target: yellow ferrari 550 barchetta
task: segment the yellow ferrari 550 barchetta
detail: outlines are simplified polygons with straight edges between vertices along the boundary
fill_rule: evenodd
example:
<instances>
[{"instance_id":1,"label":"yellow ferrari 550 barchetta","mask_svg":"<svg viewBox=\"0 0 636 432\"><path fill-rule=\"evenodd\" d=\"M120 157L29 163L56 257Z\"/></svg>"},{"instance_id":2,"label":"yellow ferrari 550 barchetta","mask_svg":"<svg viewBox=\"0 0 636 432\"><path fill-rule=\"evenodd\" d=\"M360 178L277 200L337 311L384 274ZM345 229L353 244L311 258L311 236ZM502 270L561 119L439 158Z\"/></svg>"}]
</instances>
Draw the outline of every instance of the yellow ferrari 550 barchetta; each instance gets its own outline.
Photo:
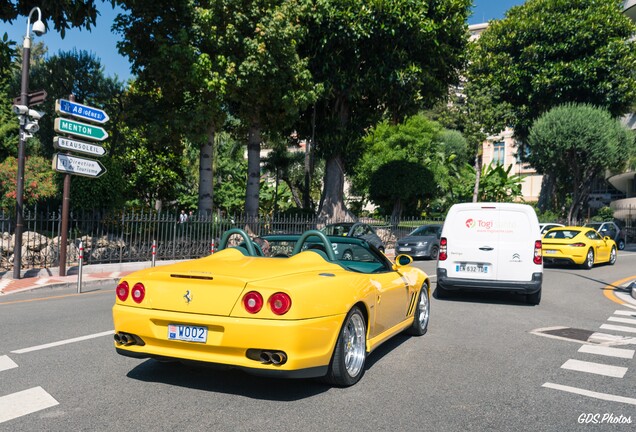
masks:
<instances>
[{"instance_id":1,"label":"yellow ferrari 550 barchetta","mask_svg":"<svg viewBox=\"0 0 636 432\"><path fill-rule=\"evenodd\" d=\"M267 236L274 253L277 244L294 247L284 253L280 250L273 256L263 256L261 248L240 229L231 229L224 234L218 252L205 258L138 271L124 277L116 287L116 302L113 309L115 347L118 353L128 357L191 361L241 369L254 374L295 378L321 377L334 386L349 386L355 384L363 376L367 355L382 343L402 331L414 335L423 335L427 331L430 309L430 280L426 273L410 265L412 258L401 254L393 264L384 254L364 240L350 237L328 237L315 229L296 236ZM228 246L239 235L242 241Z\"/></svg>"}]
</instances>

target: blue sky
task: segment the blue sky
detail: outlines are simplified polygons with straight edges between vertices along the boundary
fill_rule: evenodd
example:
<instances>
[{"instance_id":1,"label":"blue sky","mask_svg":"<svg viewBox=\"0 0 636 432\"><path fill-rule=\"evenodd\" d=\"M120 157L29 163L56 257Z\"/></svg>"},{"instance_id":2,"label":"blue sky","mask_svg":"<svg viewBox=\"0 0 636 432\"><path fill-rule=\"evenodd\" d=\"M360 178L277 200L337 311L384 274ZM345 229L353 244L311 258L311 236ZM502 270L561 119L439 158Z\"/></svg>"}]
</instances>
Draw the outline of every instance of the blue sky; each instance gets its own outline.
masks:
<instances>
[{"instance_id":1,"label":"blue sky","mask_svg":"<svg viewBox=\"0 0 636 432\"><path fill-rule=\"evenodd\" d=\"M101 62L104 67L106 75L111 76L117 75L119 79L125 81L130 77L129 64L127 60L117 52L116 44L119 35L112 34L110 29L117 13L107 4L97 2L100 9L100 14L97 18L96 26L90 31L70 30L63 40L57 33L50 32L40 37L33 37L33 41L40 41L45 43L48 48L48 54L53 55L60 51L69 51L74 48L80 51L85 50L93 53ZM501 19L509 8L513 6L523 4L525 0L473 0L473 14L468 20L469 25L488 21L494 19ZM6 31L11 39L16 40L21 46L26 30L26 17L21 17L9 25L4 24L0 30L0 37Z\"/></svg>"}]
</instances>

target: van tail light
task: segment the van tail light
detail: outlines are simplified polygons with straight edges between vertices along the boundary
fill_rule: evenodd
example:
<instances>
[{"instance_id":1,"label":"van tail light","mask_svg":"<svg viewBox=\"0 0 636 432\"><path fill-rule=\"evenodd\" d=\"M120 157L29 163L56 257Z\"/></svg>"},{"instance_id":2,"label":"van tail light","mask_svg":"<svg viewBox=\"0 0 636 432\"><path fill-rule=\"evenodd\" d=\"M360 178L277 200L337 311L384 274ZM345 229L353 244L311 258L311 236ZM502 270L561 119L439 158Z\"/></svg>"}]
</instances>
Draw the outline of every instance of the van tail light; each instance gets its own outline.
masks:
<instances>
[{"instance_id":1,"label":"van tail light","mask_svg":"<svg viewBox=\"0 0 636 432\"><path fill-rule=\"evenodd\" d=\"M440 247L439 251L438 258L441 261L445 261L447 258L447 240L444 236L440 240Z\"/></svg>"},{"instance_id":2,"label":"van tail light","mask_svg":"<svg viewBox=\"0 0 636 432\"><path fill-rule=\"evenodd\" d=\"M542 244L541 240L536 240L535 242L534 251L534 255L533 262L538 265L542 265Z\"/></svg>"}]
</instances>

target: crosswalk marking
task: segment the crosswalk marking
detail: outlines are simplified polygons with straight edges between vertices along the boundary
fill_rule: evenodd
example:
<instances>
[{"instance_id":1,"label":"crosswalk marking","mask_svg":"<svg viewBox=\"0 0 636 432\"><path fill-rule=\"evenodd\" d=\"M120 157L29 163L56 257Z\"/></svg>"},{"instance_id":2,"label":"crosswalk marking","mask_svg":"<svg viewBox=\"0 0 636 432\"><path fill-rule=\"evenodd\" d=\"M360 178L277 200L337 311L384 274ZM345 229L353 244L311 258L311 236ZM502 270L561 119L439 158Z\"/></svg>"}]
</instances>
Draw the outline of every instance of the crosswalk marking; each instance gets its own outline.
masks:
<instances>
[{"instance_id":1,"label":"crosswalk marking","mask_svg":"<svg viewBox=\"0 0 636 432\"><path fill-rule=\"evenodd\" d=\"M40 386L0 397L0 423L1 423L60 404Z\"/></svg>"},{"instance_id":2,"label":"crosswalk marking","mask_svg":"<svg viewBox=\"0 0 636 432\"><path fill-rule=\"evenodd\" d=\"M623 332L636 333L636 327L621 326L608 324L603 324L599 327L606 330L623 331Z\"/></svg>"},{"instance_id":3,"label":"crosswalk marking","mask_svg":"<svg viewBox=\"0 0 636 432\"><path fill-rule=\"evenodd\" d=\"M632 405L636 405L636 399L622 396L614 395L587 390L579 388L547 382L543 384L543 387L554 389L585 396L602 400L618 402L624 403Z\"/></svg>"},{"instance_id":4,"label":"crosswalk marking","mask_svg":"<svg viewBox=\"0 0 636 432\"><path fill-rule=\"evenodd\" d=\"M570 370L590 373L600 375L618 378L623 378L628 369L629 368L590 362L570 359L561 366L561 368Z\"/></svg>"},{"instance_id":5,"label":"crosswalk marking","mask_svg":"<svg viewBox=\"0 0 636 432\"><path fill-rule=\"evenodd\" d=\"M636 311L617 310L613 313L616 315L629 316L636 317Z\"/></svg>"},{"instance_id":6,"label":"crosswalk marking","mask_svg":"<svg viewBox=\"0 0 636 432\"><path fill-rule=\"evenodd\" d=\"M636 319L626 318L613 317L609 317L607 321L623 323L628 324L636 324Z\"/></svg>"},{"instance_id":7,"label":"crosswalk marking","mask_svg":"<svg viewBox=\"0 0 636 432\"><path fill-rule=\"evenodd\" d=\"M4 355L0 357L0 371L8 370L11 369L19 367L16 363L11 360L8 356Z\"/></svg>"},{"instance_id":8,"label":"crosswalk marking","mask_svg":"<svg viewBox=\"0 0 636 432\"><path fill-rule=\"evenodd\" d=\"M614 348L605 346L593 345L586 344L581 347L578 351L582 353L594 354L599 355L622 358L627 359L632 359L634 356L635 350L628 349Z\"/></svg>"}]
</instances>

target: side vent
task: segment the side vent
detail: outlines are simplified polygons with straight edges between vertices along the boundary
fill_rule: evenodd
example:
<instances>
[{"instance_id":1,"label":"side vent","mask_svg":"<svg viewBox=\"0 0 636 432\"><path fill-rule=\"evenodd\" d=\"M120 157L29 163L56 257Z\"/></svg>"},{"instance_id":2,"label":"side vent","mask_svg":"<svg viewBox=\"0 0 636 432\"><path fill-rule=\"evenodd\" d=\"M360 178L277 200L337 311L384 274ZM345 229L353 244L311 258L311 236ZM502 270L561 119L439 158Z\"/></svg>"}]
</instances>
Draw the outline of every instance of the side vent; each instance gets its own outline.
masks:
<instances>
[{"instance_id":1,"label":"side vent","mask_svg":"<svg viewBox=\"0 0 636 432\"><path fill-rule=\"evenodd\" d=\"M206 280L212 280L215 279L211 276L190 275L180 274L171 274L170 277L175 278L193 279Z\"/></svg>"}]
</instances>

